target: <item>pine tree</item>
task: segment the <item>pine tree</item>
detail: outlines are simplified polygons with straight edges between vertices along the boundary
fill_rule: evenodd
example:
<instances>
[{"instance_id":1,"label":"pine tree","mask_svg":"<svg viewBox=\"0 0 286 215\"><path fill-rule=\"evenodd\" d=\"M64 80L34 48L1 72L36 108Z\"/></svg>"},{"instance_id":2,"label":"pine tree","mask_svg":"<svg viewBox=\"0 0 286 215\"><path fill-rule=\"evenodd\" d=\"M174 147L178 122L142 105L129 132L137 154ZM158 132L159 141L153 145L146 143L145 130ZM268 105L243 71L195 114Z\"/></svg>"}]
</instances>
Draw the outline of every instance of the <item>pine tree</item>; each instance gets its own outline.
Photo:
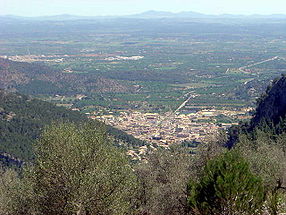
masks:
<instances>
[{"instance_id":1,"label":"pine tree","mask_svg":"<svg viewBox=\"0 0 286 215\"><path fill-rule=\"evenodd\" d=\"M261 179L251 173L248 163L235 151L230 151L208 162L204 169L202 176L196 182L191 180L188 186L188 202L190 209L193 213L205 215L209 214L218 215L254 214L258 214L261 210L264 199L264 191Z\"/></svg>"}]
</instances>

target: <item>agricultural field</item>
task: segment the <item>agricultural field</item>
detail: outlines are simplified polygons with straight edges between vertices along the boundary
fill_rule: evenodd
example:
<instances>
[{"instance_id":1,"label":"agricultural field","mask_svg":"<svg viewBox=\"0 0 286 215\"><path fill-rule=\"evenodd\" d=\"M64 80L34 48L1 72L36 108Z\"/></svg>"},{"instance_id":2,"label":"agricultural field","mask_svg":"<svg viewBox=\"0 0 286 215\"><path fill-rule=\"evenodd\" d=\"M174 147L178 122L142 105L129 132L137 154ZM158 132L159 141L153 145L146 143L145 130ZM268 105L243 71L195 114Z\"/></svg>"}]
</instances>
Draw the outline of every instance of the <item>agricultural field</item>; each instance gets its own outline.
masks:
<instances>
[{"instance_id":1,"label":"agricultural field","mask_svg":"<svg viewBox=\"0 0 286 215\"><path fill-rule=\"evenodd\" d=\"M198 107L224 109L237 109L256 105L255 101L272 79L279 76L286 71L286 51L285 28L286 23L282 20L270 22L255 21L249 22L238 20L230 22L197 21L174 19L125 19L62 21L49 21L25 20L20 23L12 21L2 21L0 32L0 57L19 62L27 62L38 65L45 65L65 77L60 81L47 78L53 72L48 72L39 79L16 87L21 92L33 95L42 99L88 113L105 114L109 113L116 114L124 110L133 110L145 112L156 112L160 113L173 112L191 95L195 95L179 110L183 112Z\"/></svg>"}]
</instances>

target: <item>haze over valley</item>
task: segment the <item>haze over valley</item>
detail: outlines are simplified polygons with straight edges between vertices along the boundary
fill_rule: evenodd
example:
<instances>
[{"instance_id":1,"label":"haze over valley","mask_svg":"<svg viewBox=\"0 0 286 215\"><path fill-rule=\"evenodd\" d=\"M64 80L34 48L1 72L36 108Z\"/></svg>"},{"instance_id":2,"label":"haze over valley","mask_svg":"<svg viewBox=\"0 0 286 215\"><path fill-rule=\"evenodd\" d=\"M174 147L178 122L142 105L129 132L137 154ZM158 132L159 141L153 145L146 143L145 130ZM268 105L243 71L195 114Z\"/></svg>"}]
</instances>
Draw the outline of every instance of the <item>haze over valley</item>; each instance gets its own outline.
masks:
<instances>
[{"instance_id":1,"label":"haze over valley","mask_svg":"<svg viewBox=\"0 0 286 215\"><path fill-rule=\"evenodd\" d=\"M45 0L40 2L29 0L24 4L18 0L10 0L19 3L14 7L5 0L0 17L0 215L169 215L259 215L281 215L286 213L286 158L285 153L286 123L286 12L280 0L271 3L261 0L233 2L222 0L190 0L195 4L181 0L175 2L147 1L112 0L98 1L84 0L80 2L76 0L65 1Z\"/></svg>"},{"instance_id":2,"label":"haze over valley","mask_svg":"<svg viewBox=\"0 0 286 215\"><path fill-rule=\"evenodd\" d=\"M272 79L285 72L285 28L286 22L283 16L258 16L206 15L198 13L173 13L150 11L138 15L117 17L96 17L64 16L26 18L9 16L1 17L1 70L2 76L0 83L7 89L30 95L84 113L93 119L98 119L124 130L138 138L164 146L173 143L201 141L211 133L225 129L247 118L247 113L255 107L255 101L265 89ZM133 117L134 113L139 117Z\"/></svg>"}]
</instances>

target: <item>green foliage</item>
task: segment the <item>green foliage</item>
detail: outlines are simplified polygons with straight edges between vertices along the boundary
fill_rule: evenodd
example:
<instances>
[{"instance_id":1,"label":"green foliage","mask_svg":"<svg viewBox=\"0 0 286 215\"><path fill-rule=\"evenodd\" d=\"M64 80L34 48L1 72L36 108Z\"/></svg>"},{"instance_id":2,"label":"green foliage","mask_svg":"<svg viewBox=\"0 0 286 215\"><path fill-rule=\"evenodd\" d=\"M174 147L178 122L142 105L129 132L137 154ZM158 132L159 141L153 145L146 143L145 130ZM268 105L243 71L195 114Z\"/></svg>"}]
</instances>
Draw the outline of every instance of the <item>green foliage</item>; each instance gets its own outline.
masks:
<instances>
[{"instance_id":1,"label":"green foliage","mask_svg":"<svg viewBox=\"0 0 286 215\"><path fill-rule=\"evenodd\" d=\"M130 213L132 205L132 197L135 192L136 186L136 179L125 155L112 145L103 131L99 128L88 124L84 125L79 128L73 124L54 124L45 130L36 145L36 160L33 172L34 190L40 214L50 215L59 214L80 214L101 215L115 214L117 215Z\"/></svg>"},{"instance_id":2,"label":"green foliage","mask_svg":"<svg viewBox=\"0 0 286 215\"><path fill-rule=\"evenodd\" d=\"M194 163L191 155L184 150L178 149L171 150L159 149L145 158L147 162L141 163L134 169L138 177L141 186L137 197L139 201L139 210L142 214L171 215L182 215L186 214L187 203L186 188L187 183L190 177L195 174L195 169L192 167Z\"/></svg>"},{"instance_id":3,"label":"green foliage","mask_svg":"<svg viewBox=\"0 0 286 215\"><path fill-rule=\"evenodd\" d=\"M34 202L34 198L31 181L27 180L28 178L24 176L20 178L16 172L12 170L5 170L1 169L0 184L0 215L26 215L35 213Z\"/></svg>"},{"instance_id":4,"label":"green foliage","mask_svg":"<svg viewBox=\"0 0 286 215\"><path fill-rule=\"evenodd\" d=\"M35 139L39 137L41 130L44 126L49 124L53 121L76 121L81 122L86 120L81 114L71 111L65 109L43 101L32 99L27 96L0 91L0 107L3 109L1 114L6 114L11 116L10 119L0 119L0 152L8 153L18 158L25 160L31 160L33 157L33 151L32 146Z\"/></svg>"},{"instance_id":5,"label":"green foliage","mask_svg":"<svg viewBox=\"0 0 286 215\"><path fill-rule=\"evenodd\" d=\"M62 94L67 93L64 88L60 88L56 85L51 82L39 80L32 80L27 84L18 86L17 89L20 92L24 94L33 95L51 95Z\"/></svg>"},{"instance_id":6,"label":"green foliage","mask_svg":"<svg viewBox=\"0 0 286 215\"><path fill-rule=\"evenodd\" d=\"M191 180L188 186L188 203L192 212L203 215L212 214L226 214L230 215L239 214L260 214L264 200L264 190L261 178L255 175L250 171L249 164L235 151L229 151L211 160L207 163L201 176L198 181Z\"/></svg>"},{"instance_id":7,"label":"green foliage","mask_svg":"<svg viewBox=\"0 0 286 215\"><path fill-rule=\"evenodd\" d=\"M58 122L72 122L81 123L90 121L83 115L75 111L68 110L62 107L58 107L50 103L35 99L32 99L28 96L12 93L8 93L4 91L0 90L0 153L7 153L15 157L25 161L30 161L34 158L33 145L35 143L35 139L39 137L44 126L48 125L55 121ZM107 126L107 133L114 137L116 142L126 142L129 146L144 145L143 141L138 140L132 136L110 126ZM93 120L92 123L96 126L103 126L103 123ZM9 162L5 161L8 166Z\"/></svg>"},{"instance_id":8,"label":"green foliage","mask_svg":"<svg viewBox=\"0 0 286 215\"><path fill-rule=\"evenodd\" d=\"M276 215L281 212L285 212L285 207L283 211L285 200L285 181L286 177L285 173L286 167L285 140L286 120L285 116L286 96L285 98L286 80L284 75L280 79L275 79L258 101L255 114L250 123L245 125L246 126L241 125L236 128L232 128L230 134L230 142L236 142L236 147L250 164L251 170L262 178L266 193L265 209L272 215Z\"/></svg>"},{"instance_id":9,"label":"green foliage","mask_svg":"<svg viewBox=\"0 0 286 215\"><path fill-rule=\"evenodd\" d=\"M273 133L266 130L260 130L256 129L256 136L254 140L250 139L247 135L240 135L239 140L236 146L236 149L239 150L244 157L250 164L250 168L255 174L260 176L263 180L263 182L267 196L266 197L265 207L268 212L272 215L276 215L280 212L284 212L283 207L285 200L285 182L286 176L285 171L286 167L285 144L285 133L277 136L273 136Z\"/></svg>"},{"instance_id":10,"label":"green foliage","mask_svg":"<svg viewBox=\"0 0 286 215\"><path fill-rule=\"evenodd\" d=\"M286 107L286 98L285 94L286 86L286 78L282 74L282 77L275 79L271 85L267 88L266 93L262 94L257 103L257 107L254 116L249 124L241 125L237 127L233 127L229 132L230 136L229 142L231 146L236 142L236 147L244 157L250 164L251 170L262 178L266 193L265 209L272 215L276 215L281 212L284 212L283 208L285 204L285 181L286 177L285 173L286 165L285 141L286 121L285 113Z\"/></svg>"}]
</instances>

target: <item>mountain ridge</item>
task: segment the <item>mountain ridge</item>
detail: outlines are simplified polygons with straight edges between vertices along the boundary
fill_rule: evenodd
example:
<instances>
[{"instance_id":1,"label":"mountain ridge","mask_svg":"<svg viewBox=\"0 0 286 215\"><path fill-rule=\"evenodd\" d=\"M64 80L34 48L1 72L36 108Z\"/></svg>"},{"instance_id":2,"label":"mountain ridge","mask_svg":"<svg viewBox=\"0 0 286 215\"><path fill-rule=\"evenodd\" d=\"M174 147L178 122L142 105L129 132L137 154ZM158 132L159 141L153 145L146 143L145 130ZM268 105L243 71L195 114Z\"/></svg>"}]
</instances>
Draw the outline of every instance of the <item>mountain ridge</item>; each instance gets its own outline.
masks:
<instances>
[{"instance_id":1,"label":"mountain ridge","mask_svg":"<svg viewBox=\"0 0 286 215\"><path fill-rule=\"evenodd\" d=\"M147 19L152 18L150 19L156 18L154 19L161 18L203 18L201 19L208 18L212 18L219 19L223 18L238 19L286 19L286 14L251 14L247 15L241 14L208 14L191 11L187 11L175 12L165 11L149 10L141 13L130 14L126 15L105 15L85 16L69 14L60 14L48 16L38 16L32 17L13 15L0 15L0 19L15 20L25 20L56 21L82 20L104 19L125 18L142 18Z\"/></svg>"},{"instance_id":2,"label":"mountain ridge","mask_svg":"<svg viewBox=\"0 0 286 215\"><path fill-rule=\"evenodd\" d=\"M273 82L268 88L265 94L264 93L258 101L258 106L257 106L255 114L250 123L250 127L252 131L255 127L259 126L265 123L269 126L273 125L274 126L278 126L281 121L286 119L286 93L285 95L286 89L286 75L281 75L283 76L279 79L274 80Z\"/></svg>"},{"instance_id":3,"label":"mountain ridge","mask_svg":"<svg viewBox=\"0 0 286 215\"><path fill-rule=\"evenodd\" d=\"M229 130L229 138L226 145L230 148L234 146L239 140L239 136L242 134L249 136L255 140L257 131L258 130L267 131L273 135L273 137L281 134L286 131L286 82L286 76L282 74L282 77L275 79L268 87L265 93L264 92L257 101L257 106L252 118L249 122L241 122L239 126L232 126Z\"/></svg>"}]
</instances>

